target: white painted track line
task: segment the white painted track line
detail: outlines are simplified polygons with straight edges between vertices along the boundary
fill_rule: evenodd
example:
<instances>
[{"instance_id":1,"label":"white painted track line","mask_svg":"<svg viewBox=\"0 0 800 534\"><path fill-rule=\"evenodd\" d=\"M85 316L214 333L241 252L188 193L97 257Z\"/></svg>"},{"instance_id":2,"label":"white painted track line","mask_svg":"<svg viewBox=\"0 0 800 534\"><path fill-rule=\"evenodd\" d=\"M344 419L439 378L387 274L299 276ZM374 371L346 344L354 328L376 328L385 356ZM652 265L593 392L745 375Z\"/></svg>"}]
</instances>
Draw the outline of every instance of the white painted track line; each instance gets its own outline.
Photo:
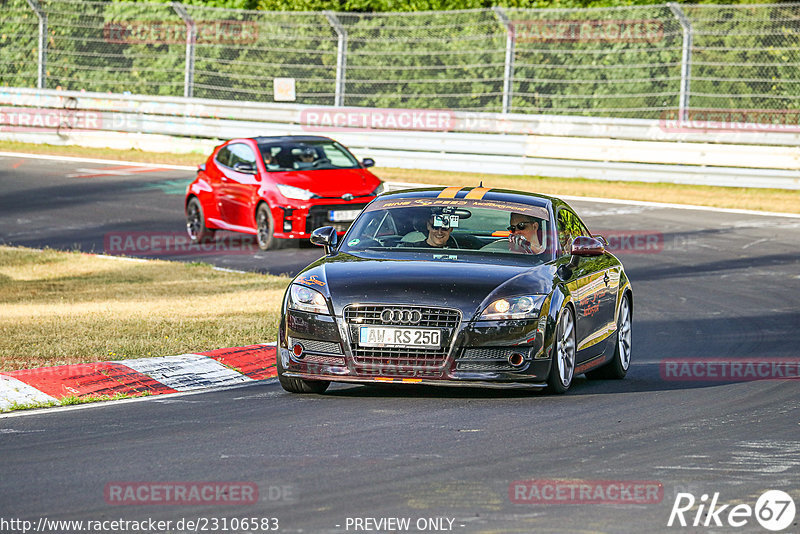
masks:
<instances>
[{"instance_id":1,"label":"white painted track line","mask_svg":"<svg viewBox=\"0 0 800 534\"><path fill-rule=\"evenodd\" d=\"M586 197L567 195L556 195L560 198L569 201L581 201L603 203L610 203L665 208L692 210L749 215L794 218L800 219L800 214L711 207L688 204L677 204L609 198ZM8 152L0 152L0 157L17 157L35 159L92 163L115 165L126 165L179 170L193 171L197 170L196 166L187 166L108 160L63 156ZM412 187L426 187L426 184L397 183L397 185Z\"/></svg>"}]
</instances>

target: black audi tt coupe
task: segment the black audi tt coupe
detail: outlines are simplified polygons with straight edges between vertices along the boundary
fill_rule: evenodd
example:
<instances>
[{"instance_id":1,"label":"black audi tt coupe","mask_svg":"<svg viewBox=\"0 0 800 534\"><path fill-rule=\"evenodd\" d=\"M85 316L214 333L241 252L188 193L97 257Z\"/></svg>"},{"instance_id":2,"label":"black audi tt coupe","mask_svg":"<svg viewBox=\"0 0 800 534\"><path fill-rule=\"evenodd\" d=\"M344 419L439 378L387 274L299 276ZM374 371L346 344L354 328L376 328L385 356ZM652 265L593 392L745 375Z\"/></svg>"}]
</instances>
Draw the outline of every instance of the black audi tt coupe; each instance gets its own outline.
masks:
<instances>
[{"instance_id":1,"label":"black audi tt coupe","mask_svg":"<svg viewBox=\"0 0 800 534\"><path fill-rule=\"evenodd\" d=\"M565 393L579 373L591 378L624 378L631 360L632 289L621 262L607 250L603 236L593 236L572 208L556 197L487 188L439 187L408 190L381 195L366 206L340 241L333 226L315 229L310 241L325 248L325 255L294 277L285 294L278 337L277 371L283 389L299 393L321 393L333 382L545 388L554 393Z\"/></svg>"}]
</instances>

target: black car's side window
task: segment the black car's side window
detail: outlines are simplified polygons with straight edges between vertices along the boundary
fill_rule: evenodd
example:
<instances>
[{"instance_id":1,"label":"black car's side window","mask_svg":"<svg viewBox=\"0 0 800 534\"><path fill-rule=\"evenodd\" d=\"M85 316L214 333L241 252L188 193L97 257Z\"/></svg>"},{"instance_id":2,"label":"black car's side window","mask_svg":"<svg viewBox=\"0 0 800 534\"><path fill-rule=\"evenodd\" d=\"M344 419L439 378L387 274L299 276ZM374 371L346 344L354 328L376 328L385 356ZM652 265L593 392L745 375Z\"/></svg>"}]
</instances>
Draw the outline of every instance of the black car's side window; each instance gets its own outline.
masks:
<instances>
[{"instance_id":1,"label":"black car's side window","mask_svg":"<svg viewBox=\"0 0 800 534\"><path fill-rule=\"evenodd\" d=\"M570 209L563 208L559 210L557 219L558 233L562 254L569 254L572 241L578 236L589 235L588 231L577 216Z\"/></svg>"},{"instance_id":2,"label":"black car's side window","mask_svg":"<svg viewBox=\"0 0 800 534\"><path fill-rule=\"evenodd\" d=\"M228 145L230 153L229 159L226 165L232 168L238 163L243 163L251 165L255 170L256 166L256 157L252 149L247 145L240 143Z\"/></svg>"}]
</instances>

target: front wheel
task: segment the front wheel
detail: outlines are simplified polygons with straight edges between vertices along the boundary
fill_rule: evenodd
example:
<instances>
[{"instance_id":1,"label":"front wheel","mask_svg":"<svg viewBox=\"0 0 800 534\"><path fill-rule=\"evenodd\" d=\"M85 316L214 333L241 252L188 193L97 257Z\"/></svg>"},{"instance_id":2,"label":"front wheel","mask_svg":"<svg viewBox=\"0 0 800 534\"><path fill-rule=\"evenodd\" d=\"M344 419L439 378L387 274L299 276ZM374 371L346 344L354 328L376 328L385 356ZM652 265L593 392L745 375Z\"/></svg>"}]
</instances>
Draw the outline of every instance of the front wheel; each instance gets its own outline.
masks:
<instances>
[{"instance_id":1,"label":"front wheel","mask_svg":"<svg viewBox=\"0 0 800 534\"><path fill-rule=\"evenodd\" d=\"M574 375L576 356L576 338L574 317L571 308L568 306L563 309L556 331L556 338L551 361L551 367L547 382L549 392L559 394L565 393L571 385Z\"/></svg>"},{"instance_id":2,"label":"front wheel","mask_svg":"<svg viewBox=\"0 0 800 534\"><path fill-rule=\"evenodd\" d=\"M594 379L621 379L625 377L631 361L632 343L631 327L632 323L631 310L627 293L622 298L617 326L617 336L614 355L611 361L597 369L586 373L587 378Z\"/></svg>"},{"instance_id":3,"label":"front wheel","mask_svg":"<svg viewBox=\"0 0 800 534\"><path fill-rule=\"evenodd\" d=\"M193 243L204 243L214 240L215 231L207 228L202 207L199 201L196 197L192 197L188 203L186 209L186 213L187 221L186 226L188 235Z\"/></svg>"},{"instance_id":4,"label":"front wheel","mask_svg":"<svg viewBox=\"0 0 800 534\"><path fill-rule=\"evenodd\" d=\"M262 202L258 207L256 212L257 242L260 249L265 251L278 249L286 247L291 240L285 239L278 239L274 237L275 228L273 219L270 208L267 204Z\"/></svg>"},{"instance_id":5,"label":"front wheel","mask_svg":"<svg viewBox=\"0 0 800 534\"><path fill-rule=\"evenodd\" d=\"M315 393L320 394L326 391L330 384L330 381L314 380L308 380L285 377L280 352L280 348L278 348L279 353L276 360L277 374L280 384L284 390L293 393Z\"/></svg>"}]
</instances>

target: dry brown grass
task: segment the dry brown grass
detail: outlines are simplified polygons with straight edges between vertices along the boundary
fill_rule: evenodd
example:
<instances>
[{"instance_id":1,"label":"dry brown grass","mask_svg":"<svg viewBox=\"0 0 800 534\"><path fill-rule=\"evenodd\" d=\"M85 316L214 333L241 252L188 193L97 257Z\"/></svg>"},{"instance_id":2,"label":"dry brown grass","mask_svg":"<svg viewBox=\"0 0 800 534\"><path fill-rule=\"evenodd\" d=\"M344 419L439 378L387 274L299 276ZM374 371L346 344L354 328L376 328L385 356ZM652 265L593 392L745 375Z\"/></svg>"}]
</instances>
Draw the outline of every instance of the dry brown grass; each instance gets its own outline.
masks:
<instances>
[{"instance_id":1,"label":"dry brown grass","mask_svg":"<svg viewBox=\"0 0 800 534\"><path fill-rule=\"evenodd\" d=\"M136 261L49 250L39 252L31 249L0 247L0 371L46 366L153 356L164 356L272 341L276 339L281 299L290 278L247 273L220 272L208 265L160 261Z\"/></svg>"},{"instance_id":2,"label":"dry brown grass","mask_svg":"<svg viewBox=\"0 0 800 534\"><path fill-rule=\"evenodd\" d=\"M676 184L603 181L583 179L550 178L529 176L488 175L484 174L380 168L377 172L383 180L447 185L476 186L482 181L485 186L542 193L556 196L565 195L687 204L727 208L792 213L800 213L800 191L753 188L736 188L681 185Z\"/></svg>"},{"instance_id":3,"label":"dry brown grass","mask_svg":"<svg viewBox=\"0 0 800 534\"><path fill-rule=\"evenodd\" d=\"M208 154L188 154L152 153L139 150L122 150L107 148L94 148L75 146L63 146L26 143L0 140L0 151L36 154L69 156L132 162L195 166L206 161Z\"/></svg>"},{"instance_id":4,"label":"dry brown grass","mask_svg":"<svg viewBox=\"0 0 800 534\"><path fill-rule=\"evenodd\" d=\"M566 195L690 204L716 207L792 213L800 213L800 191L752 188L735 188L597 180L552 178L535 176L517 176L385 168L376 168L375 173L385 180L429 184L472 186L483 181L485 185L497 188L505 188L556 195ZM190 154L148 153L137 150L125 150L27 144L23 143L0 141L0 151L9 151L87 157L113 160L193 166L205 162L206 155Z\"/></svg>"}]
</instances>

